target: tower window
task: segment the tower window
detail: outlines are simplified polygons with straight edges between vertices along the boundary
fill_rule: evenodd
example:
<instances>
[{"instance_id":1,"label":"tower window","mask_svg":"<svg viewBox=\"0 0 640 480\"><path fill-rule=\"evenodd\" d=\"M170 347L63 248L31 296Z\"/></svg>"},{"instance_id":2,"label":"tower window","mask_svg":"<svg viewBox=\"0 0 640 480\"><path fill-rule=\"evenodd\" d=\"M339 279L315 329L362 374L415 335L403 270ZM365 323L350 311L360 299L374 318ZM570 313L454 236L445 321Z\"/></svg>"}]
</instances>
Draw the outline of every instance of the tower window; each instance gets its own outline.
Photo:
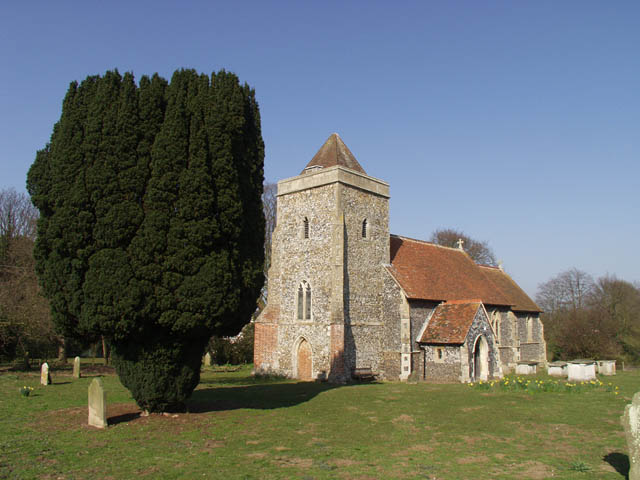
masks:
<instances>
[{"instance_id":1,"label":"tower window","mask_svg":"<svg viewBox=\"0 0 640 480\"><path fill-rule=\"evenodd\" d=\"M304 299L304 289L302 284L300 284L298 290L297 316L298 320L302 320L303 319Z\"/></svg>"},{"instance_id":2,"label":"tower window","mask_svg":"<svg viewBox=\"0 0 640 480\"><path fill-rule=\"evenodd\" d=\"M367 238L368 236L368 224L367 219L364 219L362 223L362 238Z\"/></svg>"},{"instance_id":3,"label":"tower window","mask_svg":"<svg viewBox=\"0 0 640 480\"><path fill-rule=\"evenodd\" d=\"M307 217L305 217L304 220L303 225L304 223L304 238L307 239L309 238L309 221Z\"/></svg>"},{"instance_id":4,"label":"tower window","mask_svg":"<svg viewBox=\"0 0 640 480\"><path fill-rule=\"evenodd\" d=\"M297 319L301 321L307 320L311 320L311 288L308 282L302 281L298 287L297 296Z\"/></svg>"}]
</instances>

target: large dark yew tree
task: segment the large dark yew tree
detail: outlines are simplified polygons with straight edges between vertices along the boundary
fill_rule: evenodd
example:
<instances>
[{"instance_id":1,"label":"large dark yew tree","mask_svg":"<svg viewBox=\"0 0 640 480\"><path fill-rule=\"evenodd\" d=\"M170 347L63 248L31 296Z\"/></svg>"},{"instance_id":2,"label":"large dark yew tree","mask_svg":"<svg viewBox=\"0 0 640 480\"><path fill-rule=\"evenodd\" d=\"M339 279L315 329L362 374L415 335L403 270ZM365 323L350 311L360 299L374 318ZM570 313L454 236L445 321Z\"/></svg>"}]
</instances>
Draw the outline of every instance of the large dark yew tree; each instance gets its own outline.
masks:
<instances>
[{"instance_id":1,"label":"large dark yew tree","mask_svg":"<svg viewBox=\"0 0 640 480\"><path fill-rule=\"evenodd\" d=\"M40 213L35 251L37 271L58 328L66 335L105 335L114 349L114 364L123 384L130 390L141 408L153 411L180 409L199 381L201 357L211 335L235 335L250 318L263 283L264 220L261 205L264 147L261 135L259 111L253 90L225 70L207 77L192 70L175 71L170 83L156 75L142 78L137 86L131 74L120 75L117 71L72 83L64 100L62 114L45 149L39 151L28 175L28 189Z\"/></svg>"}]
</instances>

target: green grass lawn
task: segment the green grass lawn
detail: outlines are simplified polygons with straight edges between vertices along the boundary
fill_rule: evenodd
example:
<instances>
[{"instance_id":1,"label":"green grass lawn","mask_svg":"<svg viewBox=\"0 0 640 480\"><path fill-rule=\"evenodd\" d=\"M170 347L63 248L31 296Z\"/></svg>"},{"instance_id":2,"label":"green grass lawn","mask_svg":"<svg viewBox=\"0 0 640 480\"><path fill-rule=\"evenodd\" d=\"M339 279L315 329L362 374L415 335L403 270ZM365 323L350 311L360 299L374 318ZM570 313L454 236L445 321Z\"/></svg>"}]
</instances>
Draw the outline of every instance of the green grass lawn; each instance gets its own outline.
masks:
<instances>
[{"instance_id":1,"label":"green grass lawn","mask_svg":"<svg viewBox=\"0 0 640 480\"><path fill-rule=\"evenodd\" d=\"M86 479L167 478L276 479L356 479L399 478L447 479L623 479L628 468L625 438L619 421L625 406L640 387L640 371L620 372L614 377L600 377L606 386L570 391L532 391L480 386L387 383L338 386L251 378L249 366L235 372L203 371L202 381L189 402L189 414L140 416L134 402L115 376L102 376L107 393L110 427L104 431L87 427L87 389L92 378L73 379L69 372L53 372L54 385L39 386L37 374L6 373L0 374L0 478ZM33 386L32 396L23 397L18 393L21 386Z\"/></svg>"}]
</instances>

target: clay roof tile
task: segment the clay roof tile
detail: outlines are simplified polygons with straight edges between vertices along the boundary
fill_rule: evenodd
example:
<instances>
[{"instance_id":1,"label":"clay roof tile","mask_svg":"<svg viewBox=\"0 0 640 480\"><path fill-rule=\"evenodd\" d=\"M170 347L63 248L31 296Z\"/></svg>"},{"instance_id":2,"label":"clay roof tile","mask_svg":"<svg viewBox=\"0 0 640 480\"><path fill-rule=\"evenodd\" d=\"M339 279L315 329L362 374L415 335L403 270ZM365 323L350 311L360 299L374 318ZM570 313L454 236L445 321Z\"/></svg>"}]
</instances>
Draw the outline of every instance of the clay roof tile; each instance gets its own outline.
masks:
<instances>
[{"instance_id":1,"label":"clay roof tile","mask_svg":"<svg viewBox=\"0 0 640 480\"><path fill-rule=\"evenodd\" d=\"M363 174L367 174L337 133L332 133L305 168L301 173L302 174L315 168L326 168L338 165L345 167Z\"/></svg>"},{"instance_id":2,"label":"clay roof tile","mask_svg":"<svg viewBox=\"0 0 640 480\"><path fill-rule=\"evenodd\" d=\"M482 305L477 302L456 302L438 305L434 311L419 341L421 343L452 344L463 344L478 310Z\"/></svg>"},{"instance_id":3,"label":"clay roof tile","mask_svg":"<svg viewBox=\"0 0 640 480\"><path fill-rule=\"evenodd\" d=\"M540 308L516 283L508 274L501 269L497 267L483 265L479 265L484 274L496 285L507 298L514 311L535 312L543 312Z\"/></svg>"},{"instance_id":4,"label":"clay roof tile","mask_svg":"<svg viewBox=\"0 0 640 480\"><path fill-rule=\"evenodd\" d=\"M448 301L464 299L479 299L486 304L511 306L511 302L493 282L485 275L480 267L461 249L445 247L427 242L391 235L390 240L391 265L388 269L410 299L420 299L438 301Z\"/></svg>"}]
</instances>

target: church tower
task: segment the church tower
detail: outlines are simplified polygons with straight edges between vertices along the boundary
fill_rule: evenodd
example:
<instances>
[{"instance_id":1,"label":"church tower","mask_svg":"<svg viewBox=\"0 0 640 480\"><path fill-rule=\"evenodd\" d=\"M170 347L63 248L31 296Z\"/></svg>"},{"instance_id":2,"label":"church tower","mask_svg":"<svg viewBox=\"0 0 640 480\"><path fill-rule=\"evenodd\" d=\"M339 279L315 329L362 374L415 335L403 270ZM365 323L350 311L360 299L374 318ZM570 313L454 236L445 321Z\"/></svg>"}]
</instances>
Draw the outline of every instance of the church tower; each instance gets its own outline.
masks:
<instances>
[{"instance_id":1,"label":"church tower","mask_svg":"<svg viewBox=\"0 0 640 480\"><path fill-rule=\"evenodd\" d=\"M255 372L275 373L306 380L316 379L347 380L355 368L367 368L377 371L381 368L383 324L384 267L390 262L389 241L389 187L387 183L368 176L341 138L333 133L299 175L278 182L277 199L277 224L272 237L272 261L268 276L268 303L255 324Z\"/></svg>"}]
</instances>

